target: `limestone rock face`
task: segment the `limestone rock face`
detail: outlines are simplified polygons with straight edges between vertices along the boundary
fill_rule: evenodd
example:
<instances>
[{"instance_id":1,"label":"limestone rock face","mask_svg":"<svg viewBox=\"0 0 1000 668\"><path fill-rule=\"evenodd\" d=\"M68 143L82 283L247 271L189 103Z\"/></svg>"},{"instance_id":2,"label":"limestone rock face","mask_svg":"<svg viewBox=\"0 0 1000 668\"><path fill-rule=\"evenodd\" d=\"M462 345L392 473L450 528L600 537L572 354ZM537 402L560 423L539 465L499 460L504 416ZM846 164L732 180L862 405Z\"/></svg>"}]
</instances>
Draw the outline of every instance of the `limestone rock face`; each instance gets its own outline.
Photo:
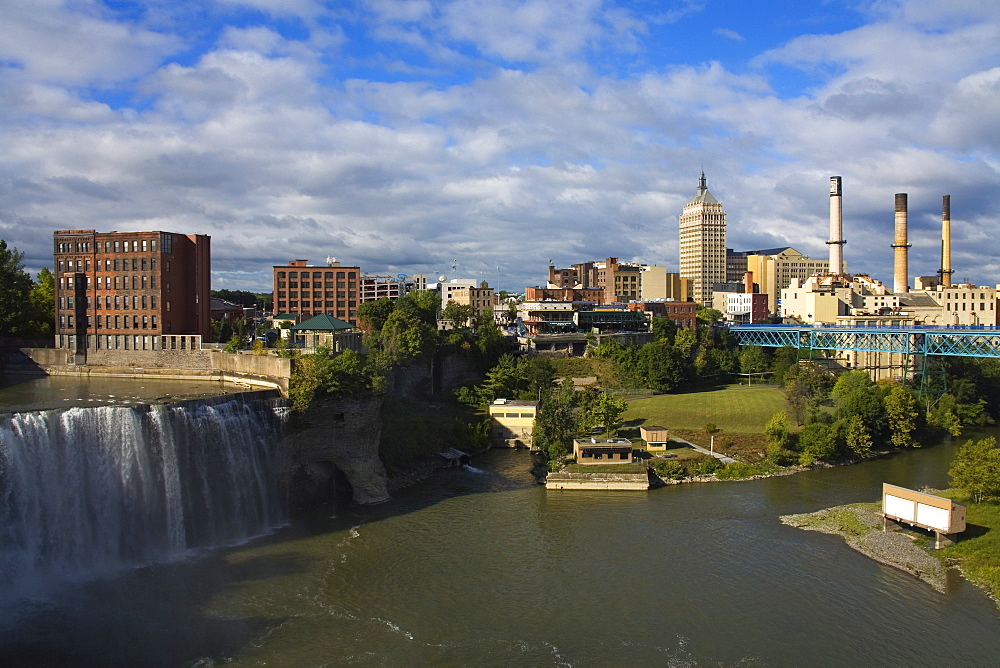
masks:
<instances>
[{"instance_id":1,"label":"limestone rock face","mask_svg":"<svg viewBox=\"0 0 1000 668\"><path fill-rule=\"evenodd\" d=\"M352 502L360 504L375 504L389 500L385 468L379 458L379 445L381 434L381 396L366 395L341 399L327 398L316 400L305 414L296 417L287 434L287 451L289 460L285 469L293 504L299 505L327 497L332 493L347 499L344 480L349 484Z\"/></svg>"}]
</instances>

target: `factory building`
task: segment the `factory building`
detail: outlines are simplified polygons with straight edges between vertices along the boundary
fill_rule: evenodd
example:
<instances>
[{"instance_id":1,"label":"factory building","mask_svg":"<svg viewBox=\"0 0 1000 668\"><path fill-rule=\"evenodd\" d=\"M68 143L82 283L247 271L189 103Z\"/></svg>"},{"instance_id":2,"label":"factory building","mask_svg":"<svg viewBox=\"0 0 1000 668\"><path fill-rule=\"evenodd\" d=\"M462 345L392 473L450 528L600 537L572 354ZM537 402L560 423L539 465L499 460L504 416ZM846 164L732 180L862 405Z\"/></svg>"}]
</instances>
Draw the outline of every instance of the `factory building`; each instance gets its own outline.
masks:
<instances>
[{"instance_id":1,"label":"factory building","mask_svg":"<svg viewBox=\"0 0 1000 668\"><path fill-rule=\"evenodd\" d=\"M66 230L53 232L55 280L55 344L57 348L73 350L79 356L85 356L87 350L156 350L180 346L187 347L201 343L190 337L202 337L207 340L211 332L210 268L210 236L195 234L181 234L159 231L98 233L94 230Z\"/></svg>"}]
</instances>

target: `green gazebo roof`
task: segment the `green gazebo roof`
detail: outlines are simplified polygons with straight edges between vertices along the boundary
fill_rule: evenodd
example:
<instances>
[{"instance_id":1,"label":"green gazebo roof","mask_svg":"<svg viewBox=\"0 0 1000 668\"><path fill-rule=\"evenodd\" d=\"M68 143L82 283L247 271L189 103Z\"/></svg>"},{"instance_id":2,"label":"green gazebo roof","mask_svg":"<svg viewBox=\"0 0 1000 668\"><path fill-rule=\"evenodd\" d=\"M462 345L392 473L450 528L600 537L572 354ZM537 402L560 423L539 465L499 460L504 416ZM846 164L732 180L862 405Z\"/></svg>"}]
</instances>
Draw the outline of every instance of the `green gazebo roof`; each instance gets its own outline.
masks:
<instances>
[{"instance_id":1,"label":"green gazebo roof","mask_svg":"<svg viewBox=\"0 0 1000 668\"><path fill-rule=\"evenodd\" d=\"M354 329L354 326L342 320L326 314L319 314L291 328L292 331L337 331L341 330Z\"/></svg>"}]
</instances>

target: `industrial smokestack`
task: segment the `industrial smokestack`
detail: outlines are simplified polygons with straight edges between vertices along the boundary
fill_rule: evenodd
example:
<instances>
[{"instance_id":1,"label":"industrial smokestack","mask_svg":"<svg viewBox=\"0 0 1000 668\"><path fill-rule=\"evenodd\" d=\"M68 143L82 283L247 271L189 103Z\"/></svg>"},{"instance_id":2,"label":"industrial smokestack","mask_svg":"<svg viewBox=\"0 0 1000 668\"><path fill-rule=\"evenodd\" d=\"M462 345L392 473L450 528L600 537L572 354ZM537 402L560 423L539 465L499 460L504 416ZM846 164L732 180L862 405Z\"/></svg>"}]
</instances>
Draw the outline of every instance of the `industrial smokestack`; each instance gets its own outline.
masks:
<instances>
[{"instance_id":1,"label":"industrial smokestack","mask_svg":"<svg viewBox=\"0 0 1000 668\"><path fill-rule=\"evenodd\" d=\"M747 271L744 275L744 293L749 294L754 293L753 284L753 272Z\"/></svg>"},{"instance_id":2,"label":"industrial smokestack","mask_svg":"<svg viewBox=\"0 0 1000 668\"><path fill-rule=\"evenodd\" d=\"M896 193L895 198L895 227L894 242L891 246L894 250L894 284L893 291L898 294L908 292L908 249L910 245L908 241L907 200L907 193Z\"/></svg>"},{"instance_id":3,"label":"industrial smokestack","mask_svg":"<svg viewBox=\"0 0 1000 668\"><path fill-rule=\"evenodd\" d=\"M842 177L833 175L830 179L830 234L829 241L825 242L829 245L829 273L839 276L843 271L843 245L847 242L842 237Z\"/></svg>"},{"instance_id":4,"label":"industrial smokestack","mask_svg":"<svg viewBox=\"0 0 1000 668\"><path fill-rule=\"evenodd\" d=\"M942 209L942 251L940 276L942 286L949 288L952 284L951 252L950 213L950 195L944 195Z\"/></svg>"}]
</instances>

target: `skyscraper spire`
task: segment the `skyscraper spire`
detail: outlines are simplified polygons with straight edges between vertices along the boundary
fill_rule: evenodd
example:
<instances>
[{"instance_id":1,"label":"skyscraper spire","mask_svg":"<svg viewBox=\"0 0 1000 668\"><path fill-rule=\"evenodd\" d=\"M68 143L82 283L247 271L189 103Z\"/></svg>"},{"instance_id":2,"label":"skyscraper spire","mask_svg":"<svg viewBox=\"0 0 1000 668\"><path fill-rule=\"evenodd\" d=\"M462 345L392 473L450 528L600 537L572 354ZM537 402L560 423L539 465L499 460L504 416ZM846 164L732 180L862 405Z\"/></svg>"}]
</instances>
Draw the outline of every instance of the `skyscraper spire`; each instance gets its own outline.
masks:
<instances>
[{"instance_id":1,"label":"skyscraper spire","mask_svg":"<svg viewBox=\"0 0 1000 668\"><path fill-rule=\"evenodd\" d=\"M697 192L692 200L684 207L679 220L680 236L680 275L691 282L691 293L694 300L706 305L711 305L713 285L726 281L726 213L719 202L708 190L705 174L703 169L700 175Z\"/></svg>"}]
</instances>

